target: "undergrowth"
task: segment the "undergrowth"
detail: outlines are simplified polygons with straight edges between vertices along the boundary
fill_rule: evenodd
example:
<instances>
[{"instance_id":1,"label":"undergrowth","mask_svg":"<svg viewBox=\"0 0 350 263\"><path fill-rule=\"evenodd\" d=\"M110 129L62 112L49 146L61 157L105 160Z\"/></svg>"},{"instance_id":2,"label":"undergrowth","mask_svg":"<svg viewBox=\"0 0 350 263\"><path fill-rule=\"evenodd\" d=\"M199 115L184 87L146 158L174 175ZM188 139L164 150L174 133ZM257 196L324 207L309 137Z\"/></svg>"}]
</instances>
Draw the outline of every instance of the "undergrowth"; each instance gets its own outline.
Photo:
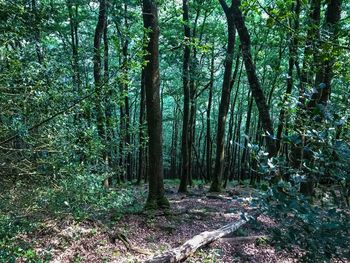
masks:
<instances>
[{"instance_id":1,"label":"undergrowth","mask_svg":"<svg viewBox=\"0 0 350 263\"><path fill-rule=\"evenodd\" d=\"M263 212L272 217L278 223L276 227L271 228L272 240L274 247L294 252L301 262L329 262L334 259L342 261L350 258L349 245L350 247L350 212L349 207L341 206L332 199L327 198L327 193L320 199L313 199L300 194L297 187L285 182L280 182L279 184L269 188L264 188L265 191L258 201L261 207Z\"/></svg>"},{"instance_id":2,"label":"undergrowth","mask_svg":"<svg viewBox=\"0 0 350 263\"><path fill-rule=\"evenodd\" d=\"M16 262L19 258L28 262L48 262L50 259L50 252L39 255L35 252L32 244L25 241L21 236L31 233L45 226L45 220L49 219L60 220L70 217L77 221L81 221L88 219L99 220L103 222L119 220L125 213L133 213L141 211L143 204L144 197L143 192L127 184L122 186L114 187L108 190L103 187L103 176L91 174L81 174L64 178L57 181L39 181L31 182L19 180L16 182L0 182L4 193L1 194L0 213L0 262Z\"/></svg>"}]
</instances>

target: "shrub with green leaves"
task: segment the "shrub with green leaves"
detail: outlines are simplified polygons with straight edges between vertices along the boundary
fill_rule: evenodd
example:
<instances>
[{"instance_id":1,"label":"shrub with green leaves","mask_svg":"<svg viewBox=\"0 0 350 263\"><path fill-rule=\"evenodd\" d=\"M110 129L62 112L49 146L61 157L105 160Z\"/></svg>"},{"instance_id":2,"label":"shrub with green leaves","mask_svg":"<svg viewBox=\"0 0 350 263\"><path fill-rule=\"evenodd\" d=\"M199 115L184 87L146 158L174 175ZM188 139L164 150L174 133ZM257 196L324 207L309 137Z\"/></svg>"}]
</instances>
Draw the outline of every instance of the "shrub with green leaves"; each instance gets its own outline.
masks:
<instances>
[{"instance_id":1,"label":"shrub with green leaves","mask_svg":"<svg viewBox=\"0 0 350 263\"><path fill-rule=\"evenodd\" d=\"M289 183L280 182L279 184L268 189L262 197L261 207L263 211L275 219L278 223L277 227L272 229L273 241L276 247L287 249L291 251L299 251L301 256L301 260L308 262L327 262L332 259L345 258L350 259L349 247L350 245L350 209L340 208L331 200L324 196L322 202L319 200L313 202L308 198L298 192L298 188L293 186Z\"/></svg>"}]
</instances>

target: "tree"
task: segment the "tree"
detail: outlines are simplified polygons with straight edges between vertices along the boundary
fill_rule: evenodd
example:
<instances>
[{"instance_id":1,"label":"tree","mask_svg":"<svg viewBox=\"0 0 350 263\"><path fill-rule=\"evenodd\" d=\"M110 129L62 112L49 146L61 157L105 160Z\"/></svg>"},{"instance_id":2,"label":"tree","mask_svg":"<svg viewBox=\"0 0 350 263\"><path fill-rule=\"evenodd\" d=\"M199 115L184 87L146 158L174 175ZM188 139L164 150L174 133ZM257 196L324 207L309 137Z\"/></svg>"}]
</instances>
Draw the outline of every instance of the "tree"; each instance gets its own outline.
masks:
<instances>
[{"instance_id":1,"label":"tree","mask_svg":"<svg viewBox=\"0 0 350 263\"><path fill-rule=\"evenodd\" d=\"M235 38L236 30L234 25L233 14L232 9L233 3L229 8L224 0L220 0L220 3L224 11L226 17L227 23L228 38L226 55L225 62L225 67L222 87L221 98L219 108L218 121L218 125L216 141L216 149L215 168L213 176L213 180L210 189L211 192L221 192L222 177L224 168L225 154L225 128L227 115L229 107L230 98L231 90L231 78L233 63L233 59L235 43Z\"/></svg>"},{"instance_id":2,"label":"tree","mask_svg":"<svg viewBox=\"0 0 350 263\"><path fill-rule=\"evenodd\" d=\"M159 35L158 14L156 2L153 0L143 0L143 20L146 33L148 37L147 52L145 59L147 63L145 67L145 80L146 102L147 122L149 141L148 153L149 155L148 163L149 185L149 191L147 201L145 207L146 209L169 208L169 203L166 198L164 193L163 174L162 138L162 120L160 108L160 87L159 64L159 53L158 48L159 42Z\"/></svg>"},{"instance_id":3,"label":"tree","mask_svg":"<svg viewBox=\"0 0 350 263\"><path fill-rule=\"evenodd\" d=\"M332 53L333 49L329 50L323 48L322 52L323 58L321 61L321 56L317 55L316 58L318 68L315 76L316 92L313 92L310 100L307 105L308 117L319 122L324 119L327 111L326 107L331 93L331 83L333 75L333 67L335 60ZM333 0L328 3L326 13L326 21L325 26L330 35L331 39L336 43L338 36L338 32L337 23L340 21L341 11L342 0ZM314 194L314 179L311 171L309 171L305 181L301 183L300 188L301 193L308 195ZM304 158L311 162L314 157L310 153L306 153ZM314 118L316 108L320 109L316 113L316 115L321 115ZM305 144L309 143L307 138L305 138Z\"/></svg>"},{"instance_id":4,"label":"tree","mask_svg":"<svg viewBox=\"0 0 350 263\"><path fill-rule=\"evenodd\" d=\"M182 139L182 148L181 146L182 154L182 163L181 180L179 188L179 192L187 192L187 185L188 183L190 170L189 169L189 151L191 150L189 146L189 135L190 131L189 127L190 123L190 76L189 72L190 64L190 47L191 35L189 23L189 15L188 0L182 0L183 11L184 31L184 43L183 66L183 89L184 97L183 116Z\"/></svg>"},{"instance_id":5,"label":"tree","mask_svg":"<svg viewBox=\"0 0 350 263\"><path fill-rule=\"evenodd\" d=\"M269 153L269 157L273 157L277 154L273 127L268 107L266 101L266 99L257 76L251 53L251 43L250 36L243 17L242 12L240 9L240 0L233 0L232 5L234 23L235 23L239 36L241 42L242 54L243 59L245 66L249 84L250 88L256 104L259 111L259 115L262 125L264 131L266 136L266 141L267 149Z\"/></svg>"},{"instance_id":6,"label":"tree","mask_svg":"<svg viewBox=\"0 0 350 263\"><path fill-rule=\"evenodd\" d=\"M146 135L144 130L145 118L145 72L144 68L142 68L141 77L141 82L140 101L140 111L139 120L140 124L139 133L139 157L138 170L137 183L140 184L143 177L146 181L145 174L146 176L146 171L145 159Z\"/></svg>"},{"instance_id":7,"label":"tree","mask_svg":"<svg viewBox=\"0 0 350 263\"><path fill-rule=\"evenodd\" d=\"M78 3L75 3L75 7L73 10L73 4L71 0L67 0L67 6L69 15L70 29L71 40L72 52L72 58L73 80L73 84L78 92L80 92L81 79L80 79L79 58L79 52L78 54L79 46L79 42L78 27L79 23L78 22L78 13L79 7Z\"/></svg>"},{"instance_id":8,"label":"tree","mask_svg":"<svg viewBox=\"0 0 350 263\"><path fill-rule=\"evenodd\" d=\"M93 58L94 68L94 75L96 94L96 99L97 125L98 134L104 149L102 156L104 163L105 161L108 166L107 148L106 119L104 108L104 101L102 91L102 85L104 84L103 79L101 74L102 68L101 57L100 52L101 40L103 36L105 25L106 27L106 15L107 5L105 0L100 0L100 5L99 10L98 21L95 29L94 42L94 54ZM108 187L108 178L104 182L105 186Z\"/></svg>"},{"instance_id":9,"label":"tree","mask_svg":"<svg viewBox=\"0 0 350 263\"><path fill-rule=\"evenodd\" d=\"M211 121L212 99L213 95L214 79L214 69L215 55L214 57L215 42L213 42L210 66L210 75L209 94L206 119L206 178L209 182L212 178L212 152L211 133Z\"/></svg>"}]
</instances>

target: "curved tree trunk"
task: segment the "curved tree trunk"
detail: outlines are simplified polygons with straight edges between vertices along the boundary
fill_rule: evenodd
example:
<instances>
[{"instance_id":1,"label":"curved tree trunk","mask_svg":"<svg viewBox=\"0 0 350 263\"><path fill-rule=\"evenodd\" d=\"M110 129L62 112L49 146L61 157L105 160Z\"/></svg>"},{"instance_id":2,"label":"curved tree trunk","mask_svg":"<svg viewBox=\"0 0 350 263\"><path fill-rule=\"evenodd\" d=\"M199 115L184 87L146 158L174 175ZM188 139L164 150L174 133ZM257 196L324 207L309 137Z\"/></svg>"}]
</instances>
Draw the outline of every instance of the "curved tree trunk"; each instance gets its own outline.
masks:
<instances>
[{"instance_id":1,"label":"curved tree trunk","mask_svg":"<svg viewBox=\"0 0 350 263\"><path fill-rule=\"evenodd\" d=\"M242 51L243 59L245 66L247 74L249 85L256 104L258 109L260 118L262 122L262 126L266 135L266 143L270 158L277 154L273 127L268 107L266 101L266 99L257 76L251 53L251 45L250 36L245 23L242 13L240 9L240 0L233 0L233 6L232 4L234 22L236 26L241 42Z\"/></svg>"}]
</instances>

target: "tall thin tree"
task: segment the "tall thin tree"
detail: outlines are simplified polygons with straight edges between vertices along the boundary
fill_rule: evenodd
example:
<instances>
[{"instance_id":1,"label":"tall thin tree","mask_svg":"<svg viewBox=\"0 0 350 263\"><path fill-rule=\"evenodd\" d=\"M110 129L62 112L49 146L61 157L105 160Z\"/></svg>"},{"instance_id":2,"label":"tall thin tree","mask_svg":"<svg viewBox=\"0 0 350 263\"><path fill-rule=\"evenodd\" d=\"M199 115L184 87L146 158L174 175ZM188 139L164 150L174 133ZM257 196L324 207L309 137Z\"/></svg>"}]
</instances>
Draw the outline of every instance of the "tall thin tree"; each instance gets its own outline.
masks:
<instances>
[{"instance_id":1,"label":"tall thin tree","mask_svg":"<svg viewBox=\"0 0 350 263\"><path fill-rule=\"evenodd\" d=\"M233 18L232 5L233 7L233 0L230 8L226 3L225 0L220 0L220 3L224 11L226 17L228 34L227 47L225 62L225 66L224 73L220 103L219 107L217 135L216 140L216 151L215 166L212 183L210 189L211 192L217 192L221 191L222 182L222 177L224 169L225 155L225 130L226 120L230 102L231 86L231 77L233 65L233 60L235 43L235 39L236 31Z\"/></svg>"},{"instance_id":2,"label":"tall thin tree","mask_svg":"<svg viewBox=\"0 0 350 263\"><path fill-rule=\"evenodd\" d=\"M189 178L189 142L190 106L190 77L189 73L190 65L190 41L191 35L189 23L189 13L188 0L183 0L182 3L183 12L184 32L184 44L183 67L183 86L184 98L183 117L182 140L182 148L181 146L182 154L182 161L181 180L179 188L179 192L187 192L187 186Z\"/></svg>"}]
</instances>

